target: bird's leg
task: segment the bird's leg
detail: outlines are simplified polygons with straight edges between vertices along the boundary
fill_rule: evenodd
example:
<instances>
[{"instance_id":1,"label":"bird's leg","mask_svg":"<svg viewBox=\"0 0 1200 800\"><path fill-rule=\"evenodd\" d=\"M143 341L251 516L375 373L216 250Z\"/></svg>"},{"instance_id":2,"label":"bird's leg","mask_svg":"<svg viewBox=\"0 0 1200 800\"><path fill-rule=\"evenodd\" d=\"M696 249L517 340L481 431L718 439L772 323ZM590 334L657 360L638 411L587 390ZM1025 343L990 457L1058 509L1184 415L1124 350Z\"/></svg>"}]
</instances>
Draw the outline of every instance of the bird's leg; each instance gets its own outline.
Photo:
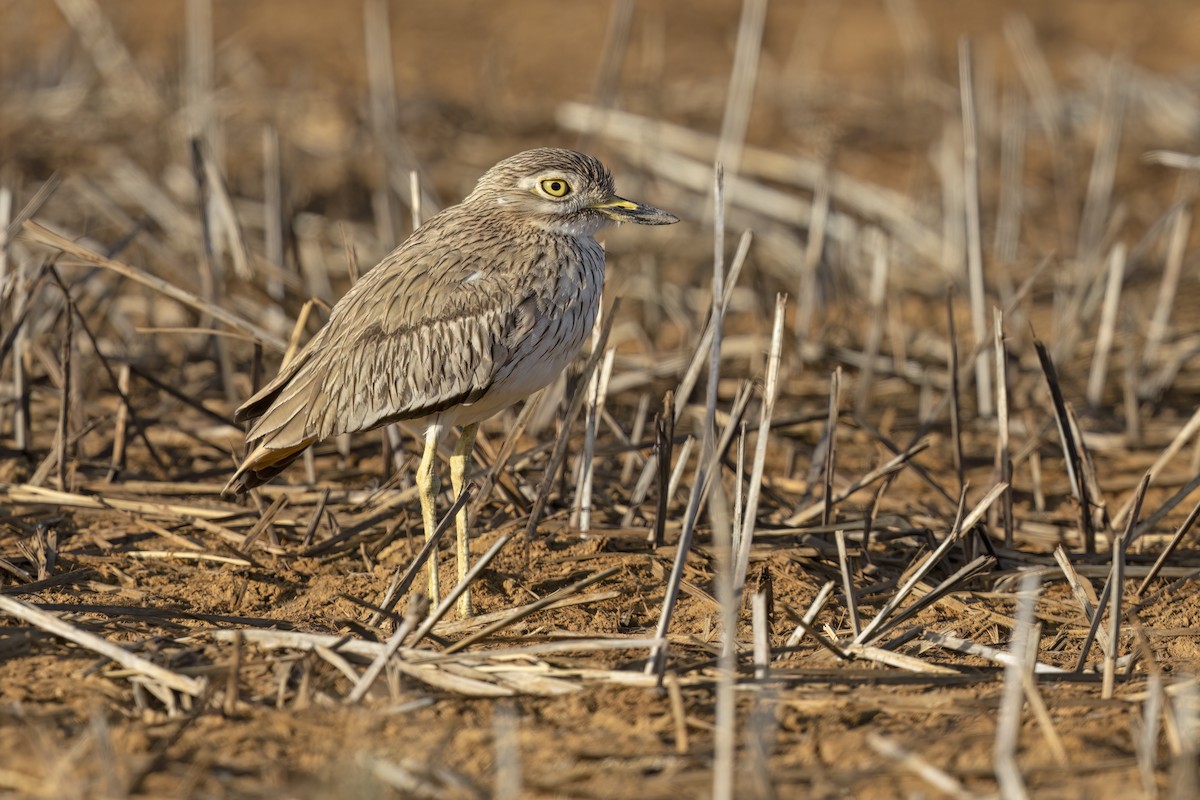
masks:
<instances>
[{"instance_id":1,"label":"bird's leg","mask_svg":"<svg viewBox=\"0 0 1200 800\"><path fill-rule=\"evenodd\" d=\"M433 423L426 432L424 451L416 473L416 480L419 493L426 541L432 538L437 527L436 500L439 490L439 482L435 464L438 442L441 431L441 424ZM434 548L428 558L428 573L429 600L436 607L440 600L440 593L438 571L438 548Z\"/></svg>"},{"instance_id":2,"label":"bird's leg","mask_svg":"<svg viewBox=\"0 0 1200 800\"><path fill-rule=\"evenodd\" d=\"M463 490L479 423L472 423L465 426L450 459L450 469L453 492L456 500ZM457 546L457 572L460 583L465 577L469 566L468 510L469 504L464 504L456 516ZM460 597L458 605L461 618L469 617L473 614L469 587Z\"/></svg>"}]
</instances>

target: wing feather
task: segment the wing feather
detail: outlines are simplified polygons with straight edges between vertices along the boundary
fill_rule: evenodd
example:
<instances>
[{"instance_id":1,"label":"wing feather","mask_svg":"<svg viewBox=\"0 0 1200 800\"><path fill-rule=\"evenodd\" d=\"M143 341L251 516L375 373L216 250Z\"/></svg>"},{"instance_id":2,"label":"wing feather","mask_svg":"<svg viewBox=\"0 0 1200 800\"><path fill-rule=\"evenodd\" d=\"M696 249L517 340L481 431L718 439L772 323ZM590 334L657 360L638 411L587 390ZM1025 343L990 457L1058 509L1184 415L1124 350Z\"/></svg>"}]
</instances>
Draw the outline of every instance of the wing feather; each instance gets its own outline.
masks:
<instances>
[{"instance_id":1,"label":"wing feather","mask_svg":"<svg viewBox=\"0 0 1200 800\"><path fill-rule=\"evenodd\" d=\"M272 380L237 410L236 420L254 420L246 437L252 451L225 490L242 491L270 479L312 444L335 434L367 430L394 421L429 416L461 403L473 402L486 393L507 356L511 331L522 326L528 292L515 284L512 270L495 268L495 249L485 241L466 241L459 248L447 247L439 233L454 222L455 207L434 218L366 275L334 306L327 324Z\"/></svg>"}]
</instances>

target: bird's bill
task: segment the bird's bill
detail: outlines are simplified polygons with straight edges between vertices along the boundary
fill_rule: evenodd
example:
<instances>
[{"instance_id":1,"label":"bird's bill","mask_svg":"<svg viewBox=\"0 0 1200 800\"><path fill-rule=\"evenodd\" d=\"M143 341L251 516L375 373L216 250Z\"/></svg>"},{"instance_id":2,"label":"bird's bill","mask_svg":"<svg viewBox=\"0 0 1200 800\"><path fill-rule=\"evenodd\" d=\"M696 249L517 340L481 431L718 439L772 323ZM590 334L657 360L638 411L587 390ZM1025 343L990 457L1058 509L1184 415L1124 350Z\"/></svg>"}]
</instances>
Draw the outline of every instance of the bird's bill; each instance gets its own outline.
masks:
<instances>
[{"instance_id":1,"label":"bird's bill","mask_svg":"<svg viewBox=\"0 0 1200 800\"><path fill-rule=\"evenodd\" d=\"M646 225L663 225L678 222L678 218L669 212L647 205L634 202L612 194L604 200L590 207L617 222L629 222Z\"/></svg>"}]
</instances>

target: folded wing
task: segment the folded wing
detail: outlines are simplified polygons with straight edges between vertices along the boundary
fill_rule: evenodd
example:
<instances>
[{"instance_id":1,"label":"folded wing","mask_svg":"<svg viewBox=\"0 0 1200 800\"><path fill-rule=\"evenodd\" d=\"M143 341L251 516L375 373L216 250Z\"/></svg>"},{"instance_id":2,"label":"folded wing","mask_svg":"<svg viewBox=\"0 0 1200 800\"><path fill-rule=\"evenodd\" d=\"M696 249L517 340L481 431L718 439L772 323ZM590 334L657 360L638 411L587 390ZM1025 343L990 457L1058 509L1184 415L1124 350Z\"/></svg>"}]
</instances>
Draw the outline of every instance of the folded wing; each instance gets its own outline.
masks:
<instances>
[{"instance_id":1,"label":"folded wing","mask_svg":"<svg viewBox=\"0 0 1200 800\"><path fill-rule=\"evenodd\" d=\"M246 436L251 451L223 491L239 494L276 476L315 442L336 434L368 430L390 422L427 416L459 404L475 402L487 392L497 371L509 357L510 344L528 325L529 305L524 294L505 284L505 274L493 274L468 250L440 256L431 270L411 267L425 237L415 237L360 280L335 307L327 324L273 379L236 411L237 421L255 420Z\"/></svg>"}]
</instances>

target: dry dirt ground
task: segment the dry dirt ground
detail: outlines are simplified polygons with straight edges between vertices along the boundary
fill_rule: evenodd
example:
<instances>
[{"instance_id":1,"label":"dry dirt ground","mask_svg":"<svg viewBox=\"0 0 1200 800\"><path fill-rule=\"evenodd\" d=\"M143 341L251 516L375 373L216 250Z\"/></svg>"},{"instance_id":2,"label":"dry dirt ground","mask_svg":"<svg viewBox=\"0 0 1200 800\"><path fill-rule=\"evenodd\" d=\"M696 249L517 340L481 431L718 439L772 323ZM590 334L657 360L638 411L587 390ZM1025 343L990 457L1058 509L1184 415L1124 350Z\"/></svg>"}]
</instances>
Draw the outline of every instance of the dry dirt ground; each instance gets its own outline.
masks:
<instances>
[{"instance_id":1,"label":"dry dirt ground","mask_svg":"<svg viewBox=\"0 0 1200 800\"><path fill-rule=\"evenodd\" d=\"M711 140L578 129L562 112L571 101L624 110L714 138L723 129L743 7L732 0L409 2L0 0L0 193L0 230L12 233L0 280L0 597L22 601L0 624L0 792L23 797L706 797L935 797L1116 797L1195 796L1200 721L1197 688L1200 554L1188 534L1143 592L1141 582L1195 502L1196 294L1191 172L1141 160L1148 149L1189 150L1200 127L1200 6L1188 0L1016 2L774 0L768 4L744 140L750 146L730 184L726 266L745 228L756 234L726 318L717 424L724 427L746 385L744 471L753 464L775 294L788 292L782 364L744 599L735 612L736 677L722 668L721 533L744 494L735 439L699 523L670 630L664 681L643 673L690 498L704 414L704 372L674 432L680 483L665 501L665 542L651 545L661 485L633 503L634 485L656 443L654 416L695 352L712 301ZM388 586L420 549L412 437L392 469L377 433L319 447L311 484L302 464L248 503L218 497L242 443L231 412L281 357L238 332L215 339L209 302L286 340L309 297L328 302L411 229L410 172L421 180L424 213L462 197L485 167L522 148L546 144L586 147L613 166L621 192L674 210L684 221L668 230L609 232L609 295L624 295L609 342L617 347L605 412L598 425L590 532L572 514L586 423L574 423L562 476L540 487L580 372L576 368L514 437L514 412L484 425L475 471L482 482L506 444L514 448L476 506L474 556L507 542L473 585L478 621L447 619L390 665L359 704L345 699L404 613L407 595L381 613ZM998 417L978 402L965 255L959 37L970 36L976 77L988 369L994 368L991 306L1006 306L1013 538L1006 544L1001 495L966 536L930 556L955 531L961 480L968 512L997 485ZM812 184L784 173L802 160L860 182L934 233L934 253L900 249L874 295L869 244L890 217L834 190L833 209L853 230L845 241L831 222L825 251L810 247ZM1090 462L1091 504L1082 515L1061 438L1033 336L1046 342ZM1155 470L1124 565L1117 644L1108 646L1109 611L1089 634L1091 608L1111 585L1112 545L1141 477ZM821 515L832 373L843 370L831 485L836 495L921 440L926 449ZM47 610L78 631L118 644L185 681L175 688L63 638L19 609ZM1129 254L1108 365L1094 401L1086 397L1114 245ZM1027 638L1016 591L1025 572L1040 576L1026 680L1004 662ZM205 257L202 202L239 220L251 269L241 272L220 222L208 230L217 252ZM182 304L98 265L105 254L203 298ZM564 599L439 657L491 621L558 591ZM947 290L953 288L961 420L951 422ZM47 246L52 232L18 223L27 205L34 220L100 257ZM852 646L856 631L882 612L889 625L866 649ZM188 139L195 135L213 169L198 190ZM550 498L532 542L521 538L539 492ZM832 592L807 626L799 622L827 584ZM1097 522L1096 552L1087 552L1082 518ZM453 584L453 559L442 555L442 586ZM272 630L308 638L264 640Z\"/></svg>"}]
</instances>

